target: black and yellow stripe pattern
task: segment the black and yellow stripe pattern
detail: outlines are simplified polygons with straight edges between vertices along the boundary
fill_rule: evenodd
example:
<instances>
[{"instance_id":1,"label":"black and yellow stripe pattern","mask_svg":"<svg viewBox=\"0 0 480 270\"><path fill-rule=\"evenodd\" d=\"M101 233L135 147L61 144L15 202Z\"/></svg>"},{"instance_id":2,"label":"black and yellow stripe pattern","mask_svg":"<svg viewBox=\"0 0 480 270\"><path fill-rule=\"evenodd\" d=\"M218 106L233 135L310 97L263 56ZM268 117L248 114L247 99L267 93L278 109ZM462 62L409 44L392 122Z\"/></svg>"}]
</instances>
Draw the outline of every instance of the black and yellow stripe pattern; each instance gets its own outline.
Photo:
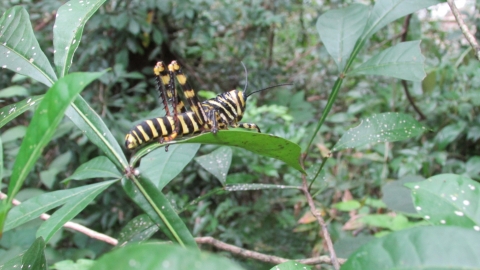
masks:
<instances>
[{"instance_id":1,"label":"black and yellow stripe pattern","mask_svg":"<svg viewBox=\"0 0 480 270\"><path fill-rule=\"evenodd\" d=\"M232 90L221 94L214 98L201 102L198 99L192 87L188 84L186 75L182 71L180 66L177 61L173 61L168 66L168 73L163 62L158 62L154 69L161 98L166 112L165 116L147 120L142 122L134 127L125 137L125 146L129 149L133 149L140 145L156 140L160 141L161 143L170 141L180 136L186 136L204 132L211 132L215 133L219 130L226 130L230 126L260 131L259 127L255 124L247 123L240 123L245 111L247 96L244 91ZM188 102L191 110L187 111L182 100L179 97L175 85L175 78L179 83ZM169 112L168 103L169 101L173 110L173 114Z\"/></svg>"}]
</instances>

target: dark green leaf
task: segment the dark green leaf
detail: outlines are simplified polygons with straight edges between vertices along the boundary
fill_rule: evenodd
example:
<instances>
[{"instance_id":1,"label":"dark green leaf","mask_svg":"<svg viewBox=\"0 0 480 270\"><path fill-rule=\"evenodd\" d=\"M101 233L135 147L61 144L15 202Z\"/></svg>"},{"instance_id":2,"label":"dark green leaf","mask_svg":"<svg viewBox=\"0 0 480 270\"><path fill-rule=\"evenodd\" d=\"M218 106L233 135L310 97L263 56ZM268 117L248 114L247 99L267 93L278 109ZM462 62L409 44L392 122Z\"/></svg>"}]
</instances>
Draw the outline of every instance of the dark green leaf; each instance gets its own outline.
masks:
<instances>
[{"instance_id":1,"label":"dark green leaf","mask_svg":"<svg viewBox=\"0 0 480 270\"><path fill-rule=\"evenodd\" d=\"M453 269L480 269L480 256L477 255L480 248L480 233L473 230L457 227L439 226L429 227L423 226L395 232L374 240L363 246L348 258L347 262L342 266L341 270L376 269L380 269L385 270L392 269Z\"/></svg>"},{"instance_id":2,"label":"dark green leaf","mask_svg":"<svg viewBox=\"0 0 480 270\"><path fill-rule=\"evenodd\" d=\"M81 180L95 178L114 178L118 179L122 178L122 175L111 161L107 158L103 156L99 156L85 163L78 167L74 173L69 177L67 179Z\"/></svg>"},{"instance_id":3,"label":"dark green leaf","mask_svg":"<svg viewBox=\"0 0 480 270\"><path fill-rule=\"evenodd\" d=\"M49 87L57 80L55 73L48 60L39 45L35 37L30 21L29 15L23 6L15 6L6 11L0 19L0 27L1 31L0 38L0 63L0 67L9 69L17 73L25 75L44 84Z\"/></svg>"},{"instance_id":4,"label":"dark green leaf","mask_svg":"<svg viewBox=\"0 0 480 270\"><path fill-rule=\"evenodd\" d=\"M270 269L271 270L305 270L312 269L312 267L308 265L306 265L293 261L288 261L281 264L275 266Z\"/></svg>"},{"instance_id":5,"label":"dark green leaf","mask_svg":"<svg viewBox=\"0 0 480 270\"><path fill-rule=\"evenodd\" d=\"M53 42L54 46L54 60L58 76L63 78L68 72L72 63L73 56L80 43L85 24L88 20L106 0L90 0L88 1L70 1L60 7L56 14L56 18L53 30L54 38Z\"/></svg>"},{"instance_id":6,"label":"dark green leaf","mask_svg":"<svg viewBox=\"0 0 480 270\"><path fill-rule=\"evenodd\" d=\"M177 176L194 157L200 146L200 144L191 144L187 145L170 145L167 153L164 148L160 148L156 149L144 157L142 159L139 168L140 173L152 182L160 190L164 188L173 178ZM131 159L135 160L136 156Z\"/></svg>"},{"instance_id":7,"label":"dark green leaf","mask_svg":"<svg viewBox=\"0 0 480 270\"><path fill-rule=\"evenodd\" d=\"M389 182L382 187L382 199L385 203L389 209L400 212L411 214L416 214L417 212L414 206L413 201L410 195L410 190L404 186L405 183L414 182L418 182L424 180L424 178L419 176L405 176L398 180Z\"/></svg>"},{"instance_id":8,"label":"dark green leaf","mask_svg":"<svg viewBox=\"0 0 480 270\"><path fill-rule=\"evenodd\" d=\"M231 164L232 155L232 151L230 147L222 146L215 150L209 154L205 155L195 158L195 161L198 163L206 170L217 178L224 187L226 183L227 174Z\"/></svg>"},{"instance_id":9,"label":"dark green leaf","mask_svg":"<svg viewBox=\"0 0 480 270\"><path fill-rule=\"evenodd\" d=\"M384 113L374 115L362 121L357 127L349 129L340 139L335 146L332 151L337 151L348 148L353 148L365 145L370 143L391 142L402 140L417 136L426 131L426 128L409 115L400 113Z\"/></svg>"},{"instance_id":10,"label":"dark green leaf","mask_svg":"<svg viewBox=\"0 0 480 270\"><path fill-rule=\"evenodd\" d=\"M125 270L136 269L184 269L193 270L197 269L202 270L206 269L211 270L238 270L243 269L234 263L222 257L216 255L205 253L200 253L196 250L186 249L176 245L157 243L144 243L140 244L127 246L109 253L100 258L90 270L102 270L121 269Z\"/></svg>"},{"instance_id":11,"label":"dark green leaf","mask_svg":"<svg viewBox=\"0 0 480 270\"><path fill-rule=\"evenodd\" d=\"M129 167L125 156L119 144L101 118L88 104L80 95L67 110L65 113L79 129L83 131L85 135L89 138L91 142L101 149L110 160L116 165L118 169L124 171Z\"/></svg>"},{"instance_id":12,"label":"dark green leaf","mask_svg":"<svg viewBox=\"0 0 480 270\"><path fill-rule=\"evenodd\" d=\"M17 206L13 207L9 213L6 221L4 231L7 231L36 218L38 218L41 214L68 202L73 198L86 196L99 189L104 189L114 183L116 181L107 181L99 183L93 184L76 188L64 190L60 190L48 193L45 193L30 199Z\"/></svg>"},{"instance_id":13,"label":"dark green leaf","mask_svg":"<svg viewBox=\"0 0 480 270\"><path fill-rule=\"evenodd\" d=\"M435 142L438 146L439 150L443 150L448 145L456 139L467 127L465 123L463 122L457 122L446 126L440 130L437 134L434 139Z\"/></svg>"},{"instance_id":14,"label":"dark green leaf","mask_svg":"<svg viewBox=\"0 0 480 270\"><path fill-rule=\"evenodd\" d=\"M25 253L23 256L22 261L22 266L24 267L18 267L21 269L44 270L48 269L47 268L47 265L45 256L44 252L45 248L45 242L43 238L39 236Z\"/></svg>"},{"instance_id":15,"label":"dark green leaf","mask_svg":"<svg viewBox=\"0 0 480 270\"><path fill-rule=\"evenodd\" d=\"M131 243L143 241L149 239L153 234L159 230L159 227L150 219L148 215L144 214L136 217L130 221L128 223L121 231L118 238L118 242L117 246L124 246Z\"/></svg>"},{"instance_id":16,"label":"dark green leaf","mask_svg":"<svg viewBox=\"0 0 480 270\"><path fill-rule=\"evenodd\" d=\"M428 222L437 225L452 225L459 226L480 231L480 184L466 177L452 174L443 174L431 177L424 181L415 183L408 183L405 185L411 189L416 209Z\"/></svg>"},{"instance_id":17,"label":"dark green leaf","mask_svg":"<svg viewBox=\"0 0 480 270\"><path fill-rule=\"evenodd\" d=\"M164 194L149 181L140 176L137 178L132 176L133 181L125 178L121 180L124 189L128 195L139 207L143 209L165 234L171 240L178 243L183 246L194 248L198 248L193 237L186 226L172 207ZM137 186L132 182L137 180Z\"/></svg>"},{"instance_id":18,"label":"dark green leaf","mask_svg":"<svg viewBox=\"0 0 480 270\"><path fill-rule=\"evenodd\" d=\"M352 4L345 8L329 10L321 15L318 19L316 26L321 39L331 57L332 56L338 67L339 71L343 70L348 59L354 47L356 42L361 35L367 22L365 19L368 15L368 9L365 5L359 4Z\"/></svg>"},{"instance_id":19,"label":"dark green leaf","mask_svg":"<svg viewBox=\"0 0 480 270\"><path fill-rule=\"evenodd\" d=\"M361 74L366 75L380 75L398 78L403 80L420 81L424 79L426 75L424 68L424 62L425 58L422 54L420 48L420 41L411 41L409 42L402 42L379 53L368 60L348 73L347 76L353 76Z\"/></svg>"},{"instance_id":20,"label":"dark green leaf","mask_svg":"<svg viewBox=\"0 0 480 270\"><path fill-rule=\"evenodd\" d=\"M69 105L88 84L102 75L104 73L73 73L57 81L48 91L45 95L38 108L35 112L27 131L26 135L22 143L13 168L8 193L8 201L11 202L23 183L27 175L40 155L45 145L49 142L55 131L57 126L63 117L65 110Z\"/></svg>"},{"instance_id":21,"label":"dark green leaf","mask_svg":"<svg viewBox=\"0 0 480 270\"><path fill-rule=\"evenodd\" d=\"M0 108L0 127L2 127L13 119L27 110L33 108L32 106L36 104L39 104L42 99L44 98L44 94L39 96L34 96L30 98L25 99L19 102Z\"/></svg>"}]
</instances>

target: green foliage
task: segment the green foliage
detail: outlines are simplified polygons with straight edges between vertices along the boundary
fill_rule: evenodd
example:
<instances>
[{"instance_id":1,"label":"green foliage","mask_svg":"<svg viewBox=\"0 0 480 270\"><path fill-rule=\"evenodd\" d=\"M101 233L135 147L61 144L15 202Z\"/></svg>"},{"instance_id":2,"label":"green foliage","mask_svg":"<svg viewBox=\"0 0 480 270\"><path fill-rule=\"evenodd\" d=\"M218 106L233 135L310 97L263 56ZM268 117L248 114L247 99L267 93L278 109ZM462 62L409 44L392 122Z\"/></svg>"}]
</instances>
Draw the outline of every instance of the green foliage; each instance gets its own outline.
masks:
<instances>
[{"instance_id":1,"label":"green foliage","mask_svg":"<svg viewBox=\"0 0 480 270\"><path fill-rule=\"evenodd\" d=\"M209 1L130 1L110 2L99 0L87 3L81 1L38 3L26 2L24 6L0 7L0 61L4 71L0 75L0 110L1 144L0 172L9 197L0 204L0 223L5 233L0 243L0 262L4 270L20 264L32 265L32 269L111 269L129 266L140 268L214 268L242 269L232 261L200 251L193 237L208 235L243 248L293 259L329 253L301 190L304 173L317 208L325 216L338 255L348 259L341 269L378 269L446 267L477 269L480 264L470 250L478 250L478 199L480 122L478 118L480 80L478 66L461 43L435 22L413 15L406 40L398 38L404 24L397 19L443 1L379 0L370 7L362 4L269 2ZM157 93L151 70L154 62L179 59L194 88L209 95L245 86L242 62L249 68L248 92L279 83L294 82L292 89L273 89L249 97L244 122L257 123L265 134L232 130L186 138L164 145L155 142L130 154L123 151L124 133L141 120L164 115L157 109ZM104 243L62 230L62 225L74 218L92 229L120 238L114 251ZM250 259L234 257L244 269L304 269L310 267L291 261L275 266ZM152 238L177 244L137 243ZM36 221L40 213L51 212L48 221ZM11 208L15 195L24 202ZM411 109L414 101L419 109Z\"/></svg>"}]
</instances>

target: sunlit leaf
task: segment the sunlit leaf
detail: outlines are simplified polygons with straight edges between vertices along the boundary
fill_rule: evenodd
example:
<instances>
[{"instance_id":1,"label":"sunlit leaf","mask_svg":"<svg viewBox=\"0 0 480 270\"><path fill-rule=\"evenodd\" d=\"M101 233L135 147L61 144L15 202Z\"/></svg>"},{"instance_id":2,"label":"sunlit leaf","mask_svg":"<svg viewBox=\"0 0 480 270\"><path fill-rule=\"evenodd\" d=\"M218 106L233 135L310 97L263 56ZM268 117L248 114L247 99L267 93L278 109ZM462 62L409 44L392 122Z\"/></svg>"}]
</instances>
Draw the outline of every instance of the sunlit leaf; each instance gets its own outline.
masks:
<instances>
[{"instance_id":1,"label":"sunlit leaf","mask_svg":"<svg viewBox=\"0 0 480 270\"><path fill-rule=\"evenodd\" d=\"M440 174L421 182L411 183L405 185L411 189L416 209L421 216L430 223L437 225L451 225L460 226L480 232L480 184L464 176L449 174Z\"/></svg>"},{"instance_id":2,"label":"sunlit leaf","mask_svg":"<svg viewBox=\"0 0 480 270\"><path fill-rule=\"evenodd\" d=\"M118 249L103 256L95 263L91 270L101 270L122 269L126 270L135 269L177 269L202 270L206 269L211 270L238 270L243 269L233 262L223 257L217 255L205 253L200 253L196 250L186 249L176 245L157 243L143 243L141 244L131 245Z\"/></svg>"},{"instance_id":3,"label":"sunlit leaf","mask_svg":"<svg viewBox=\"0 0 480 270\"><path fill-rule=\"evenodd\" d=\"M128 224L123 227L120 233L118 238L118 242L117 246L124 246L133 242L138 242L143 241L150 238L153 234L159 230L159 227L150 219L148 215L144 214L136 217L129 221Z\"/></svg>"},{"instance_id":4,"label":"sunlit leaf","mask_svg":"<svg viewBox=\"0 0 480 270\"><path fill-rule=\"evenodd\" d=\"M318 18L316 26L321 39L331 57L332 56L338 67L339 71L343 70L348 59L354 47L356 42L361 35L367 22L365 19L368 15L368 9L365 5L359 4L352 4L347 7L339 9L333 9L324 13Z\"/></svg>"},{"instance_id":5,"label":"sunlit leaf","mask_svg":"<svg viewBox=\"0 0 480 270\"><path fill-rule=\"evenodd\" d=\"M392 233L380 238L376 238L360 248L351 255L341 269L346 270L371 269L471 269L479 269L480 261L480 256L478 256L478 250L480 250L480 233L473 230L459 227L441 226L424 226L399 231Z\"/></svg>"},{"instance_id":6,"label":"sunlit leaf","mask_svg":"<svg viewBox=\"0 0 480 270\"><path fill-rule=\"evenodd\" d=\"M195 158L195 161L198 163L206 170L217 178L224 187L226 183L227 174L231 164L232 155L232 151L230 147L223 146L219 148L208 154Z\"/></svg>"},{"instance_id":7,"label":"sunlit leaf","mask_svg":"<svg viewBox=\"0 0 480 270\"><path fill-rule=\"evenodd\" d=\"M173 178L177 176L194 157L200 146L200 144L186 144L184 145L172 145L168 147L168 152L166 152L164 148L159 148L152 151L149 154L142 158L139 168L139 172L157 186L161 191Z\"/></svg>"},{"instance_id":8,"label":"sunlit leaf","mask_svg":"<svg viewBox=\"0 0 480 270\"><path fill-rule=\"evenodd\" d=\"M43 223L38 230L36 236L39 237L43 237L45 241L49 241L50 239L64 224L72 219L85 208L102 192L111 184L116 180L107 182L107 185L98 186L98 188L94 189L87 193L83 196L79 196L71 197L66 204L59 209L55 211L55 213L50 216L50 218Z\"/></svg>"},{"instance_id":9,"label":"sunlit leaf","mask_svg":"<svg viewBox=\"0 0 480 270\"><path fill-rule=\"evenodd\" d=\"M42 237L38 237L25 253L23 256L22 261L22 265L26 267L24 268L35 270L45 270L47 269L47 265L44 251L45 249L45 242L43 238Z\"/></svg>"},{"instance_id":10,"label":"sunlit leaf","mask_svg":"<svg viewBox=\"0 0 480 270\"><path fill-rule=\"evenodd\" d=\"M99 156L83 164L75 170L75 172L70 176L67 179L81 180L95 178L114 178L121 179L122 175L111 161L107 158L103 156Z\"/></svg>"},{"instance_id":11,"label":"sunlit leaf","mask_svg":"<svg viewBox=\"0 0 480 270\"><path fill-rule=\"evenodd\" d=\"M54 60L58 76L62 77L66 75L71 66L74 53L78 47L81 40L83 31L85 24L88 20L106 0L94 0L84 1L72 0L63 5L57 10L55 23L53 29L54 38L53 40L55 53L54 56Z\"/></svg>"},{"instance_id":12,"label":"sunlit leaf","mask_svg":"<svg viewBox=\"0 0 480 270\"><path fill-rule=\"evenodd\" d=\"M30 21L29 15L23 6L16 6L7 10L0 19L0 56L0 67L9 69L17 73L25 75L50 87L57 79L56 75L47 58L41 49L35 37Z\"/></svg>"},{"instance_id":13,"label":"sunlit leaf","mask_svg":"<svg viewBox=\"0 0 480 270\"><path fill-rule=\"evenodd\" d=\"M361 74L366 75L379 75L386 76L413 81L420 81L424 79L426 75L424 68L424 62L425 58L422 54L420 48L420 41L411 41L409 42L402 42L375 55L365 62L348 73L347 76L352 76Z\"/></svg>"},{"instance_id":14,"label":"sunlit leaf","mask_svg":"<svg viewBox=\"0 0 480 270\"><path fill-rule=\"evenodd\" d=\"M32 108L36 108L32 105L39 104L40 102L44 97L44 95L39 95L41 96L35 96L28 98L25 99L19 102L0 108L0 127L2 127L6 124L8 123L16 117L26 111Z\"/></svg>"},{"instance_id":15,"label":"sunlit leaf","mask_svg":"<svg viewBox=\"0 0 480 270\"><path fill-rule=\"evenodd\" d=\"M342 136L333 149L333 151L337 151L348 148L353 148L365 145L370 143L389 142L402 140L414 137L419 135L426 131L427 129L412 117L408 115L400 113L385 113L381 114L377 114L361 121L360 125L350 129Z\"/></svg>"}]
</instances>

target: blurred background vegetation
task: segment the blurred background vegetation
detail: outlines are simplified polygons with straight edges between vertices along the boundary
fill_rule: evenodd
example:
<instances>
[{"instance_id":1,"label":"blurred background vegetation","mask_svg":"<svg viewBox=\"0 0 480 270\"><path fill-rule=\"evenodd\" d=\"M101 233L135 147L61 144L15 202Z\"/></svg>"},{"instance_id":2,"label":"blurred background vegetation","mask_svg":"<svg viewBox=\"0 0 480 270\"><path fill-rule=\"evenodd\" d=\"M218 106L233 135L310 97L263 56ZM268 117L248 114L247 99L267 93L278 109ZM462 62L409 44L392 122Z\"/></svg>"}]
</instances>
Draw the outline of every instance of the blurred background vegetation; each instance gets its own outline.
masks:
<instances>
[{"instance_id":1,"label":"blurred background vegetation","mask_svg":"<svg viewBox=\"0 0 480 270\"><path fill-rule=\"evenodd\" d=\"M245 122L257 123L263 132L275 134L305 147L321 114L338 73L336 66L320 42L315 25L318 16L328 10L363 1L241 1L225 0L189 1L120 0L107 2L86 24L83 37L72 66L72 71L100 71L111 67L110 71L81 94L104 120L122 145L125 133L139 120L160 115L158 95L152 69L158 59L167 62L176 59L182 64L192 86L205 97L245 86L245 74L241 61L248 68L248 91L282 83L294 83L293 87L276 88L253 96L249 100ZM339 257L346 257L356 247L376 234L415 224L418 220L406 211L410 221L398 226L390 219L400 216L386 209L382 195L393 179L424 178L437 174L450 172L467 175L476 181L480 180L480 69L454 21L448 17L438 17L436 9L413 14L406 40L422 40L421 47L426 59L428 77L421 83L407 83L414 101L426 118L421 122L434 130L418 138L391 144L386 143L338 153L328 161L321 179L314 184L316 202L328 222ZM296 190L264 190L226 193L203 201L182 217L195 236L210 236L244 248L288 258L303 258L325 253L326 249L319 233L318 224L310 217L305 197ZM406 96L399 79L368 77L347 78L331 113L314 142L314 148L306 162L306 168L316 169L321 161L321 153L330 148L348 128L358 124L359 119L377 113L393 111L404 112L420 119ZM61 124L53 142L48 147L17 198L21 201L43 192L85 184L74 181L62 183L80 164L103 154L66 118ZM141 213L118 185L110 188L74 220L102 233L117 237L121 227ZM235 149L227 183L264 183L300 185L300 174L279 161L255 155L242 149ZM96 258L111 248L107 244L67 230L61 230L47 247L49 263L65 259ZM172 201L181 206L220 185L217 180L193 160L178 177L164 189ZM53 60L52 29L56 11L65 1L4 1L0 13L14 5L23 4L29 12L37 39L49 58ZM46 86L3 69L0 75L0 107L46 91ZM4 147L5 175L8 176L32 112L20 116L2 129L1 136ZM10 254L28 248L35 238L35 231L41 221L35 221L6 233L0 242L0 262ZM371 55L400 41L404 22L404 17L375 34L358 58L363 61ZM465 15L472 27L479 27L478 6L471 0L465 7ZM380 214L384 221L354 222L359 214ZM255 261L233 258L248 268L257 269L269 267ZM216 146L204 145L196 156L212 152Z\"/></svg>"}]
</instances>

